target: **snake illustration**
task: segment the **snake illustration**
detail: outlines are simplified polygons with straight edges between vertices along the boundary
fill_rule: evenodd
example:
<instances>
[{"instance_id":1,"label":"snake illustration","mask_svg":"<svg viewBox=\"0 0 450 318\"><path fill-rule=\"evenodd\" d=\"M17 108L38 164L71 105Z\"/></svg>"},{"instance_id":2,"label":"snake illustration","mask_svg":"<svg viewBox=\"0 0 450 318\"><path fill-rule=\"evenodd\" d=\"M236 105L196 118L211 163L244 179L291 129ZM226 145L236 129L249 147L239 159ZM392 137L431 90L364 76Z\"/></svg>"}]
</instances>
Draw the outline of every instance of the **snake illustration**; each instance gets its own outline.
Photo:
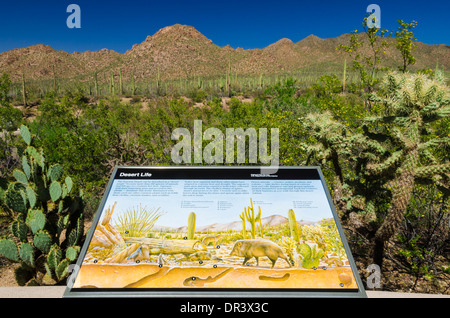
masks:
<instances>
[{"instance_id":1,"label":"snake illustration","mask_svg":"<svg viewBox=\"0 0 450 318\"><path fill-rule=\"evenodd\" d=\"M163 276L169 272L172 268L170 267L161 267L157 272L146 276L135 282L127 285L126 284L125 288L135 288L140 287L145 284L152 280L160 277Z\"/></svg>"},{"instance_id":2,"label":"snake illustration","mask_svg":"<svg viewBox=\"0 0 450 318\"><path fill-rule=\"evenodd\" d=\"M287 272L286 274L280 277L276 277L270 276L261 275L259 276L259 280L274 281L286 281L290 276L289 272L288 274Z\"/></svg>"},{"instance_id":3,"label":"snake illustration","mask_svg":"<svg viewBox=\"0 0 450 318\"><path fill-rule=\"evenodd\" d=\"M196 276L192 276L187 278L183 281L183 285L186 286L202 287L206 284L212 283L216 281L227 274L228 272L232 270L232 268L228 268L214 277L210 276L204 279Z\"/></svg>"}]
</instances>

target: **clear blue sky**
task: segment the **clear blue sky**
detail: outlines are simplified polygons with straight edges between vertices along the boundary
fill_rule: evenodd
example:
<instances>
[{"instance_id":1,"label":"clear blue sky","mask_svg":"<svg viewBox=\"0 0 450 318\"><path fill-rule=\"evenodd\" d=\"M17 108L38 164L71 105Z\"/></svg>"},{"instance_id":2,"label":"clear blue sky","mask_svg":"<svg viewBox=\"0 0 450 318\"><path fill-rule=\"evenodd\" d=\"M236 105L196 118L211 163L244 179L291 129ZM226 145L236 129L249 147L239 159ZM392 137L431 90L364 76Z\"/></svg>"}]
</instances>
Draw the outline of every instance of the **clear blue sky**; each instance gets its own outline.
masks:
<instances>
[{"instance_id":1,"label":"clear blue sky","mask_svg":"<svg viewBox=\"0 0 450 318\"><path fill-rule=\"evenodd\" d=\"M211 0L130 0L126 1L84 0L17 0L0 2L0 52L34 44L47 44L56 49L71 52L108 48L122 53L131 48L133 44L142 42L146 37L166 26L178 23L193 26L219 46L230 45L235 48L262 48L282 38L289 38L296 42L311 34L324 38L335 37L355 29L361 30L361 21L369 4L376 3L381 7L381 27L395 31L398 19L419 21L415 33L419 41L429 44L450 44L450 0L403 1L382 1L378 0L360 1L298 0L294 1L274 0L227 0L223 1ZM81 29L68 29L65 21L69 15L66 11L67 6L72 3L78 4L81 9Z\"/></svg>"}]
</instances>

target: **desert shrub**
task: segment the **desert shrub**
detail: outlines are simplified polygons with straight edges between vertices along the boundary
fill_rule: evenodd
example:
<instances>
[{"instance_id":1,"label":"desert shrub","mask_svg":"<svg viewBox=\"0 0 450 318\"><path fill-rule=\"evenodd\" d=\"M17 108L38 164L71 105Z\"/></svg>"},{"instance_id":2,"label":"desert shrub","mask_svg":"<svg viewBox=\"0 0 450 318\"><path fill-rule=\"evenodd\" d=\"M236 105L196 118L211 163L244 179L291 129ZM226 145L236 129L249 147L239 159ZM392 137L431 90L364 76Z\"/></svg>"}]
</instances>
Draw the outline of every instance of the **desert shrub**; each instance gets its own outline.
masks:
<instances>
[{"instance_id":1,"label":"desert shrub","mask_svg":"<svg viewBox=\"0 0 450 318\"><path fill-rule=\"evenodd\" d=\"M205 101L208 96L208 93L202 89L200 88L195 88L188 92L187 97L191 98L195 103L200 103Z\"/></svg>"},{"instance_id":2,"label":"desert shrub","mask_svg":"<svg viewBox=\"0 0 450 318\"><path fill-rule=\"evenodd\" d=\"M450 215L448 212L448 207L445 203L443 194L434 187L427 185L428 186L417 185L415 188L401 227L397 236L397 244L390 248L391 252L396 259L399 269L411 275L415 278L413 288L421 278L430 281L438 279L449 279L447 268L450 261L446 252L450 243L450 234L448 230L448 226L450 219Z\"/></svg>"},{"instance_id":3,"label":"desert shrub","mask_svg":"<svg viewBox=\"0 0 450 318\"><path fill-rule=\"evenodd\" d=\"M266 101L265 105L267 109L272 110L276 110L293 111L296 109L298 100L297 91L296 80L291 77L287 78L287 79L279 81L275 84L265 89L265 94L270 96L270 99Z\"/></svg>"},{"instance_id":4,"label":"desert shrub","mask_svg":"<svg viewBox=\"0 0 450 318\"><path fill-rule=\"evenodd\" d=\"M315 93L317 97L328 97L334 94L338 94L342 92L342 84L341 82L335 74L332 75L323 75L319 77L318 81L319 82L312 85L311 88Z\"/></svg>"}]
</instances>

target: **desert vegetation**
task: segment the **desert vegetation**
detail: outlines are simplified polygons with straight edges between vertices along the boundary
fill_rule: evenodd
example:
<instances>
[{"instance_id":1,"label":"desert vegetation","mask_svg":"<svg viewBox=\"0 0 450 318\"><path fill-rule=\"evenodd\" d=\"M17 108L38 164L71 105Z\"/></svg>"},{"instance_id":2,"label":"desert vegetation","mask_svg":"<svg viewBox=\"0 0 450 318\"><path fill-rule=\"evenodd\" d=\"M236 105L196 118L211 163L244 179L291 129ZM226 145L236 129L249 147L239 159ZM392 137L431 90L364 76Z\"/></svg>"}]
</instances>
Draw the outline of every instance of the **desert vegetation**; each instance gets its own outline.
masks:
<instances>
[{"instance_id":1,"label":"desert vegetation","mask_svg":"<svg viewBox=\"0 0 450 318\"><path fill-rule=\"evenodd\" d=\"M386 30L370 29L354 33L334 46L341 63L315 70L294 68L284 72L237 72L238 57L235 53L223 54L221 74L178 75L178 79L165 75L165 68L150 67L139 76L119 67L78 78L65 79L55 73L51 79L28 79L21 73L4 73L0 79L0 223L0 266L6 266L17 261L16 274L18 284L61 283L66 276L67 265L75 259L83 242L82 221L92 218L112 170L117 165L173 165L170 154L175 142L171 138L172 131L180 126L193 131L194 120L201 119L205 128L280 128L280 165L318 165L322 168L363 280L369 275L365 268L374 263L382 266L382 287L387 290L440 293L450 294L449 244L450 96L446 68L433 61L435 67L418 68L422 54L415 46L413 30L417 23L400 21L395 38L389 38ZM307 267L320 261L339 262L343 252L338 245L330 252L334 234L324 220L319 226L297 229L292 225L271 233L269 228L262 235L269 237L275 233L290 232L289 239L279 237L279 245L300 255L308 255ZM253 219L252 227L241 233L223 233L222 241L261 235L257 211L252 216L249 211L243 211L242 219ZM137 206L122 223L131 222L143 208ZM294 248L295 242L309 240L320 243ZM156 210L147 214L150 225L159 216ZM148 238L177 234L149 232ZM387 52L397 52L399 58L393 61ZM146 49L144 43L129 55ZM197 42L204 46L202 37ZM162 39L155 35L153 41Z\"/></svg>"}]
</instances>

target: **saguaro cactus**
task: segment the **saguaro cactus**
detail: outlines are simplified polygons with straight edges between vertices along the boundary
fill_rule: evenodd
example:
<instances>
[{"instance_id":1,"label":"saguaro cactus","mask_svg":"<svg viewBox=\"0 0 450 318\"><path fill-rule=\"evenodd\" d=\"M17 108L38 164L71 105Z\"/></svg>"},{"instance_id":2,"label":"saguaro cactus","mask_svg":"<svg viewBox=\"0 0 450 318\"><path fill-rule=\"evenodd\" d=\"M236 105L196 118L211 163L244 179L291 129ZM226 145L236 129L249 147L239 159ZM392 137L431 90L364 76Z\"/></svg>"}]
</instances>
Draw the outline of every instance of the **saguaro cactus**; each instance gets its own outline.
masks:
<instances>
[{"instance_id":1,"label":"saguaro cactus","mask_svg":"<svg viewBox=\"0 0 450 318\"><path fill-rule=\"evenodd\" d=\"M193 212L192 211L189 215L188 220L188 226L187 237L189 240L193 240L194 239L196 220L196 214Z\"/></svg>"},{"instance_id":2,"label":"saguaro cactus","mask_svg":"<svg viewBox=\"0 0 450 318\"><path fill-rule=\"evenodd\" d=\"M246 221L245 212L242 212L242 214L240 214L240 217L242 221L242 227L243 239L246 239L247 230L246 229Z\"/></svg>"},{"instance_id":3,"label":"saguaro cactus","mask_svg":"<svg viewBox=\"0 0 450 318\"><path fill-rule=\"evenodd\" d=\"M98 97L99 93L98 81L97 76L98 73L96 71L94 74L94 84L95 92L95 96Z\"/></svg>"},{"instance_id":4,"label":"saguaro cactus","mask_svg":"<svg viewBox=\"0 0 450 318\"><path fill-rule=\"evenodd\" d=\"M296 242L300 242L300 233L296 219L295 215L294 210L290 209L288 212L289 222L291 236Z\"/></svg>"},{"instance_id":5,"label":"saguaro cactus","mask_svg":"<svg viewBox=\"0 0 450 318\"><path fill-rule=\"evenodd\" d=\"M24 107L27 107L26 88L25 87L25 76L26 75L22 74L22 96Z\"/></svg>"},{"instance_id":6,"label":"saguaro cactus","mask_svg":"<svg viewBox=\"0 0 450 318\"><path fill-rule=\"evenodd\" d=\"M344 62L343 74L342 81L342 89L343 93L345 93L346 87L346 77L347 77L346 73L347 69L347 64L345 59Z\"/></svg>"},{"instance_id":7,"label":"saguaro cactus","mask_svg":"<svg viewBox=\"0 0 450 318\"><path fill-rule=\"evenodd\" d=\"M249 207L245 208L244 209L244 213L247 220L250 223L251 227L251 235L253 240L256 236L256 223L260 221L261 235L262 237L262 233L261 214L261 208L255 218L255 213L252 200L251 198L250 201L251 205Z\"/></svg>"},{"instance_id":8,"label":"saguaro cactus","mask_svg":"<svg viewBox=\"0 0 450 318\"><path fill-rule=\"evenodd\" d=\"M124 92L123 89L122 74L122 70L123 69L119 68L119 89L120 95L123 95Z\"/></svg>"}]
</instances>

